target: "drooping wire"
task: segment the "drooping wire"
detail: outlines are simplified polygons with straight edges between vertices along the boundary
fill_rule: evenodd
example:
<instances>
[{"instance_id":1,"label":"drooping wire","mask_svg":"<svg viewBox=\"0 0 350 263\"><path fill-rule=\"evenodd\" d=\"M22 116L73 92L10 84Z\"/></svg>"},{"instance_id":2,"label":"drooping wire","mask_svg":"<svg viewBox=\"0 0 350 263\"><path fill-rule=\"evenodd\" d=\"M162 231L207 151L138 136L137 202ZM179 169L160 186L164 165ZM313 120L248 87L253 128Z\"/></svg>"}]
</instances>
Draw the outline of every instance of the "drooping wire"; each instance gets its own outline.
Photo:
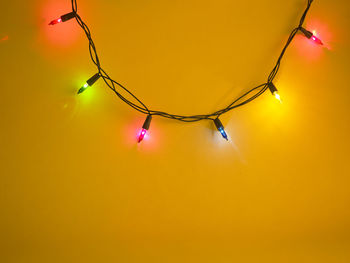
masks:
<instances>
[{"instance_id":1,"label":"drooping wire","mask_svg":"<svg viewBox=\"0 0 350 263\"><path fill-rule=\"evenodd\" d=\"M314 0L308 0L307 6L301 18L298 26L292 30L280 54L274 67L268 77L267 82L259 85L251 89L233 101L226 107L213 113L200 115L178 115L156 110L151 110L138 98L129 90L124 86L118 82L112 79L102 67L98 55L95 44L92 38L91 31L87 25L78 14L78 7L77 0L71 0L72 8L76 15L75 17L77 22L84 32L89 42L89 50L90 58L97 68L98 72L107 86L124 102L131 107L141 113L148 115L154 115L170 119L172 119L184 122L195 122L203 120L213 120L226 113L234 109L247 104L251 102L263 94L268 88L268 84L272 83L279 71L282 60L288 48L289 47L298 31L302 26L313 1ZM130 101L119 92L119 88L123 90L133 98L135 102Z\"/></svg>"}]
</instances>

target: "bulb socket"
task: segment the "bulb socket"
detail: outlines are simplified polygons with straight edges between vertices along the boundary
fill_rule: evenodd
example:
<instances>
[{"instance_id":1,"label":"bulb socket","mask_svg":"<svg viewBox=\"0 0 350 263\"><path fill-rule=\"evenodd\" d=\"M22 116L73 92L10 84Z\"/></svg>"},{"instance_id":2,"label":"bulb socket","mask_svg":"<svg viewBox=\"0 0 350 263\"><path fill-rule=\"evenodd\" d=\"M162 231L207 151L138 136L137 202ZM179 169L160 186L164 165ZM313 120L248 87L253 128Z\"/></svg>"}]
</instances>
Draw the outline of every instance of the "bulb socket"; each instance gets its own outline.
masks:
<instances>
[{"instance_id":1,"label":"bulb socket","mask_svg":"<svg viewBox=\"0 0 350 263\"><path fill-rule=\"evenodd\" d=\"M70 12L72 13L68 13L66 14L61 16L62 23L63 22L65 22L71 19L76 17L76 13L74 12Z\"/></svg>"},{"instance_id":2,"label":"bulb socket","mask_svg":"<svg viewBox=\"0 0 350 263\"><path fill-rule=\"evenodd\" d=\"M142 127L142 129L148 130L150 127L150 126L152 119L152 115L148 115Z\"/></svg>"},{"instance_id":3,"label":"bulb socket","mask_svg":"<svg viewBox=\"0 0 350 263\"><path fill-rule=\"evenodd\" d=\"M299 29L309 40L313 35L313 33L309 31L302 27L300 27Z\"/></svg>"},{"instance_id":4,"label":"bulb socket","mask_svg":"<svg viewBox=\"0 0 350 263\"><path fill-rule=\"evenodd\" d=\"M279 92L278 91L275 85L271 82L269 84L268 82L268 87L270 91L272 94L273 96L275 92Z\"/></svg>"},{"instance_id":5,"label":"bulb socket","mask_svg":"<svg viewBox=\"0 0 350 263\"><path fill-rule=\"evenodd\" d=\"M91 86L101 77L100 73L97 73L89 79L86 83L90 86Z\"/></svg>"},{"instance_id":6,"label":"bulb socket","mask_svg":"<svg viewBox=\"0 0 350 263\"><path fill-rule=\"evenodd\" d=\"M214 121L214 123L217 129L219 130L224 128L222 123L221 122L219 118L216 118Z\"/></svg>"}]
</instances>

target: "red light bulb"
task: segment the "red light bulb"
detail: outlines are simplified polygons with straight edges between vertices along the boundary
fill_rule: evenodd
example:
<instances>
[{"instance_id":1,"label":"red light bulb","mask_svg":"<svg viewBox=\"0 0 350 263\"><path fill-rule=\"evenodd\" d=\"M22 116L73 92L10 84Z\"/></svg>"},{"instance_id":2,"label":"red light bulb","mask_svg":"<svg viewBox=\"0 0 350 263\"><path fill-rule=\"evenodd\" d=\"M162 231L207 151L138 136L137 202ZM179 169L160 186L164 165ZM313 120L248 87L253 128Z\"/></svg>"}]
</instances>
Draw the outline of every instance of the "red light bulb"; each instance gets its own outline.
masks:
<instances>
[{"instance_id":1,"label":"red light bulb","mask_svg":"<svg viewBox=\"0 0 350 263\"><path fill-rule=\"evenodd\" d=\"M59 18L50 22L49 25L55 25L62 22L65 22L75 17L76 17L76 13L74 11L69 13L68 13L64 15L63 15Z\"/></svg>"},{"instance_id":2,"label":"red light bulb","mask_svg":"<svg viewBox=\"0 0 350 263\"><path fill-rule=\"evenodd\" d=\"M62 22L62 19L60 18L55 20L54 20L49 23L49 25L55 25Z\"/></svg>"},{"instance_id":3,"label":"red light bulb","mask_svg":"<svg viewBox=\"0 0 350 263\"><path fill-rule=\"evenodd\" d=\"M148 115L142 127L142 129L139 135L138 142L139 143L143 140L146 134L148 129L149 129L152 118L152 115Z\"/></svg>"}]
</instances>

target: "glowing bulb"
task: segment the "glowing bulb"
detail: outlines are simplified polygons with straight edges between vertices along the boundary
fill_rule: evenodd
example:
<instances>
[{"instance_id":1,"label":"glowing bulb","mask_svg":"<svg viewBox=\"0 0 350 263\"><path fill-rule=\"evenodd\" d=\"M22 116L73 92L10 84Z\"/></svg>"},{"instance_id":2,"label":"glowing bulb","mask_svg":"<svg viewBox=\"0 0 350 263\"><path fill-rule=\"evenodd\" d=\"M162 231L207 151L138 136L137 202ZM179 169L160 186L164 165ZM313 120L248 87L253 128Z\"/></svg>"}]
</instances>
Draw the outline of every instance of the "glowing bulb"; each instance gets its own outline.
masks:
<instances>
[{"instance_id":1,"label":"glowing bulb","mask_svg":"<svg viewBox=\"0 0 350 263\"><path fill-rule=\"evenodd\" d=\"M139 144L144 138L147 132L147 130L146 129L142 129L139 136L138 141Z\"/></svg>"},{"instance_id":2,"label":"glowing bulb","mask_svg":"<svg viewBox=\"0 0 350 263\"><path fill-rule=\"evenodd\" d=\"M49 25L55 25L59 23L65 22L75 17L76 15L76 13L74 12L73 12L63 15L58 19L54 20L49 23Z\"/></svg>"},{"instance_id":3,"label":"glowing bulb","mask_svg":"<svg viewBox=\"0 0 350 263\"><path fill-rule=\"evenodd\" d=\"M228 140L228 137L220 120L218 119L220 118L216 118L214 121L214 123L216 127L221 134L224 139Z\"/></svg>"},{"instance_id":4,"label":"glowing bulb","mask_svg":"<svg viewBox=\"0 0 350 263\"><path fill-rule=\"evenodd\" d=\"M322 41L317 37L316 36L317 34L315 30L312 32L309 31L302 27L299 28L302 33L309 39L310 39L315 43L319 45L323 45Z\"/></svg>"},{"instance_id":5,"label":"glowing bulb","mask_svg":"<svg viewBox=\"0 0 350 263\"><path fill-rule=\"evenodd\" d=\"M282 103L281 97L280 96L278 92L276 90L273 94L277 100L281 103Z\"/></svg>"},{"instance_id":6,"label":"glowing bulb","mask_svg":"<svg viewBox=\"0 0 350 263\"><path fill-rule=\"evenodd\" d=\"M142 129L139 135L138 139L138 143L140 143L144 138L150 126L151 121L152 119L152 115L148 115L142 127Z\"/></svg>"},{"instance_id":7,"label":"glowing bulb","mask_svg":"<svg viewBox=\"0 0 350 263\"><path fill-rule=\"evenodd\" d=\"M281 103L282 103L282 101L277 89L275 85L271 82L267 84L270 91L275 98Z\"/></svg>"},{"instance_id":8,"label":"glowing bulb","mask_svg":"<svg viewBox=\"0 0 350 263\"><path fill-rule=\"evenodd\" d=\"M62 20L60 17L59 19L53 20L48 24L50 25L55 25L62 22Z\"/></svg>"},{"instance_id":9,"label":"glowing bulb","mask_svg":"<svg viewBox=\"0 0 350 263\"><path fill-rule=\"evenodd\" d=\"M224 139L228 140L228 137L224 129L222 128L219 129L219 130L221 134Z\"/></svg>"},{"instance_id":10,"label":"glowing bulb","mask_svg":"<svg viewBox=\"0 0 350 263\"><path fill-rule=\"evenodd\" d=\"M319 45L323 45L323 43L320 39L313 35L311 38L315 43Z\"/></svg>"},{"instance_id":11,"label":"glowing bulb","mask_svg":"<svg viewBox=\"0 0 350 263\"><path fill-rule=\"evenodd\" d=\"M100 73L98 73L96 74L89 79L78 91L78 95L79 94L83 92L89 87L93 85L101 76Z\"/></svg>"},{"instance_id":12,"label":"glowing bulb","mask_svg":"<svg viewBox=\"0 0 350 263\"><path fill-rule=\"evenodd\" d=\"M83 92L89 87L88 83L86 83L79 89L78 94L79 94Z\"/></svg>"}]
</instances>

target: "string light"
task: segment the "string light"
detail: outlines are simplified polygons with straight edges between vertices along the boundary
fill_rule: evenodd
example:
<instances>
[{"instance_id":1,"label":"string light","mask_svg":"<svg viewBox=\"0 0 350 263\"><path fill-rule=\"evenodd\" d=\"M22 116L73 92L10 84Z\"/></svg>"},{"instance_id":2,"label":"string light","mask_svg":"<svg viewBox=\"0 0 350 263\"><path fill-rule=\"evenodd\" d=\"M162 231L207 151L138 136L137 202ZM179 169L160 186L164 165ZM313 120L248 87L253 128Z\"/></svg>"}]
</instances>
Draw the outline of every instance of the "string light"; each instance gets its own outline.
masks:
<instances>
[{"instance_id":1,"label":"string light","mask_svg":"<svg viewBox=\"0 0 350 263\"><path fill-rule=\"evenodd\" d=\"M221 134L224 139L228 140L228 137L221 122L219 118L215 118L217 119L214 119L214 123L216 127Z\"/></svg>"},{"instance_id":2,"label":"string light","mask_svg":"<svg viewBox=\"0 0 350 263\"><path fill-rule=\"evenodd\" d=\"M156 116L176 120L183 122L195 122L205 120L212 120L223 137L228 141L228 137L220 120L219 121L219 116L251 102L261 96L265 91L270 90L274 97L281 102L281 99L277 89L273 82L279 71L282 60L288 48L299 30L309 39L319 45L323 45L322 41L314 34L303 27L306 16L314 0L307 0L307 6L304 11L297 27L292 30L287 41L284 46L280 54L274 67L270 73L266 82L252 88L242 95L235 99L226 107L209 114L191 115L183 115L173 114L162 111L153 110L149 108L127 88L109 76L106 71L102 68L99 57L97 53L95 44L92 38L90 30L87 25L78 14L78 9L77 0L71 0L72 8L72 12L64 15L58 19L51 21L49 25L54 25L75 18L78 24L84 32L88 40L90 57L98 72L99 72L92 77L79 89L78 94L82 93L90 86L92 86L101 76L105 83L122 101L135 110L143 114L147 115L147 117L138 138L138 142L141 142L144 138L149 128L152 116ZM126 92L131 99L123 95L121 91Z\"/></svg>"},{"instance_id":3,"label":"string light","mask_svg":"<svg viewBox=\"0 0 350 263\"><path fill-rule=\"evenodd\" d=\"M74 12L71 12L61 16L61 17L55 20L53 20L48 24L51 25L55 25L59 23L65 22L75 17L76 15L77 14L73 11Z\"/></svg>"},{"instance_id":4,"label":"string light","mask_svg":"<svg viewBox=\"0 0 350 263\"><path fill-rule=\"evenodd\" d=\"M100 73L97 73L89 79L78 91L78 95L79 94L83 92L89 87L93 85L101 76Z\"/></svg>"},{"instance_id":5,"label":"string light","mask_svg":"<svg viewBox=\"0 0 350 263\"><path fill-rule=\"evenodd\" d=\"M144 138L146 134L150 127L150 124L152 119L152 115L148 115L142 127L142 131L141 129L138 139L138 143L140 143Z\"/></svg>"},{"instance_id":6,"label":"string light","mask_svg":"<svg viewBox=\"0 0 350 263\"><path fill-rule=\"evenodd\" d=\"M268 84L268 87L273 96L281 103L282 103L282 101L277 89L275 85L272 82Z\"/></svg>"},{"instance_id":7,"label":"string light","mask_svg":"<svg viewBox=\"0 0 350 263\"><path fill-rule=\"evenodd\" d=\"M310 31L309 31L302 27L300 27L300 31L309 39L310 39L315 43L319 45L323 45L323 43L318 37L317 38L315 34Z\"/></svg>"}]
</instances>

